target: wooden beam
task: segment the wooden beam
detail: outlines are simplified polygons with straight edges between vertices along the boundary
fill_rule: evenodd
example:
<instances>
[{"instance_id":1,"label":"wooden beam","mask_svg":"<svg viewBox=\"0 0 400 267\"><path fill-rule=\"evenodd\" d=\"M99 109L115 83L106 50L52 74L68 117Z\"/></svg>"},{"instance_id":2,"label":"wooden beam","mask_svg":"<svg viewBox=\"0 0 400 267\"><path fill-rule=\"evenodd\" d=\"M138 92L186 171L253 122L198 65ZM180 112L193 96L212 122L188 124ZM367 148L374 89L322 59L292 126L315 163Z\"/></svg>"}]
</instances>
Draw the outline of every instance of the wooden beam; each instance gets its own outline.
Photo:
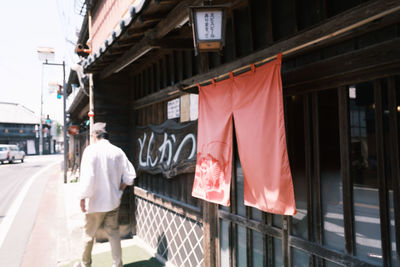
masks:
<instances>
[{"instance_id":1,"label":"wooden beam","mask_svg":"<svg viewBox=\"0 0 400 267\"><path fill-rule=\"evenodd\" d=\"M172 4L178 2L175 0L155 0L155 3L161 5L167 5Z\"/></svg>"},{"instance_id":2,"label":"wooden beam","mask_svg":"<svg viewBox=\"0 0 400 267\"><path fill-rule=\"evenodd\" d=\"M219 219L220 218L231 221L236 225L236 224L262 233L268 236L280 239L282 238L282 230L276 227L254 220L245 218L245 217L239 215L233 214L228 211L227 211L220 209L218 211L219 215Z\"/></svg>"},{"instance_id":3,"label":"wooden beam","mask_svg":"<svg viewBox=\"0 0 400 267\"><path fill-rule=\"evenodd\" d=\"M368 267L366 266L376 267L376 265L371 264L361 260L355 257L330 249L324 246L321 246L313 242L308 241L294 236L289 236L289 244L294 247L298 249L317 256L321 258L326 259L339 265L344 266L359 266Z\"/></svg>"},{"instance_id":4,"label":"wooden beam","mask_svg":"<svg viewBox=\"0 0 400 267\"><path fill-rule=\"evenodd\" d=\"M147 55L134 62L134 63L129 66L129 70L126 71L128 71L130 75L136 75L140 73L144 70L148 68L154 63L163 60L170 52L170 50L164 49L166 50L159 49Z\"/></svg>"},{"instance_id":5,"label":"wooden beam","mask_svg":"<svg viewBox=\"0 0 400 267\"><path fill-rule=\"evenodd\" d=\"M115 72L118 72L129 65L132 62L138 59L149 51L155 47L148 38L143 38L142 40L134 45L117 60L113 63L105 68L100 74L100 79L104 79L108 77Z\"/></svg>"},{"instance_id":6,"label":"wooden beam","mask_svg":"<svg viewBox=\"0 0 400 267\"><path fill-rule=\"evenodd\" d=\"M193 40L191 39L169 38L167 39L162 39L154 43L160 48L158 49L173 50L193 50Z\"/></svg>"},{"instance_id":7,"label":"wooden beam","mask_svg":"<svg viewBox=\"0 0 400 267\"><path fill-rule=\"evenodd\" d=\"M284 94L292 95L308 91L326 89L346 85L350 81L354 83L373 79L382 76L388 76L394 73L399 73L400 59L400 38L396 38L385 42L328 59L311 64L297 70L290 71L282 74L283 80Z\"/></svg>"},{"instance_id":8,"label":"wooden beam","mask_svg":"<svg viewBox=\"0 0 400 267\"><path fill-rule=\"evenodd\" d=\"M185 216L201 223L202 223L202 220L200 212L200 208L196 207L174 199L155 193L153 193L142 188L134 186L134 192L135 196L137 196L159 205L176 213Z\"/></svg>"},{"instance_id":9,"label":"wooden beam","mask_svg":"<svg viewBox=\"0 0 400 267\"><path fill-rule=\"evenodd\" d=\"M151 50L153 48L149 42L151 40L158 40L162 38L179 25L184 19L188 17L188 7L194 5L199 5L204 1L198 0L186 0L184 1L180 1L178 5L167 15L167 17L157 24L157 25L154 29L147 32L140 42L131 48L121 57L112 64L106 68L102 72L99 76L103 79L122 69L134 61L141 55L147 51Z\"/></svg>"}]
</instances>

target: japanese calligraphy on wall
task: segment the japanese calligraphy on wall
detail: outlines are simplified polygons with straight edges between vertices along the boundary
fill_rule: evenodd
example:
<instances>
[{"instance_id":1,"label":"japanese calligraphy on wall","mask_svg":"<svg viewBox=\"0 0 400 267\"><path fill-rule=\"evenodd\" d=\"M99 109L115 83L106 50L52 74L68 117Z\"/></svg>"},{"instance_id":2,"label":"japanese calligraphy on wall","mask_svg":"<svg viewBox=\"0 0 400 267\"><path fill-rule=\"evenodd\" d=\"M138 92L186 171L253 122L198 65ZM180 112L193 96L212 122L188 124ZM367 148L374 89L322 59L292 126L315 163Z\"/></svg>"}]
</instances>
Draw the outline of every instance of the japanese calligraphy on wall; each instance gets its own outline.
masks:
<instances>
[{"instance_id":1,"label":"japanese calligraphy on wall","mask_svg":"<svg viewBox=\"0 0 400 267\"><path fill-rule=\"evenodd\" d=\"M172 120L166 120L163 124L155 126L151 125L144 127L136 127L136 153L135 157L136 169L138 173L145 172L152 174L157 174L161 173L165 178L171 178L179 174L194 172L196 161L196 148L197 142L196 138L197 132L197 121L192 122L185 124L180 124Z\"/></svg>"}]
</instances>

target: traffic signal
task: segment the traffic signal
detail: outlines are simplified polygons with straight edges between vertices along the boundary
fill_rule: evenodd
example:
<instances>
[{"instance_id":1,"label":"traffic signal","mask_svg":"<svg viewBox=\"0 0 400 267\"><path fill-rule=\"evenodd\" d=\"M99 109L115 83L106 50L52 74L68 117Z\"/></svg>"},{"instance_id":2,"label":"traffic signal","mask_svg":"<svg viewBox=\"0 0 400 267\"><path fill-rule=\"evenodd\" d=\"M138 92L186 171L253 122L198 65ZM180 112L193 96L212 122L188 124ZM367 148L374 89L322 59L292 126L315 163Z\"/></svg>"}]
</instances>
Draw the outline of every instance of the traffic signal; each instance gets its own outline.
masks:
<instances>
[{"instance_id":1,"label":"traffic signal","mask_svg":"<svg viewBox=\"0 0 400 267\"><path fill-rule=\"evenodd\" d=\"M43 123L43 128L47 128L50 129L51 127L51 118L50 120L49 115L47 115L47 117L44 124Z\"/></svg>"},{"instance_id":2,"label":"traffic signal","mask_svg":"<svg viewBox=\"0 0 400 267\"><path fill-rule=\"evenodd\" d=\"M59 89L57 91L57 98L60 99L61 99L63 91L62 93L62 87L63 86L59 85Z\"/></svg>"}]
</instances>

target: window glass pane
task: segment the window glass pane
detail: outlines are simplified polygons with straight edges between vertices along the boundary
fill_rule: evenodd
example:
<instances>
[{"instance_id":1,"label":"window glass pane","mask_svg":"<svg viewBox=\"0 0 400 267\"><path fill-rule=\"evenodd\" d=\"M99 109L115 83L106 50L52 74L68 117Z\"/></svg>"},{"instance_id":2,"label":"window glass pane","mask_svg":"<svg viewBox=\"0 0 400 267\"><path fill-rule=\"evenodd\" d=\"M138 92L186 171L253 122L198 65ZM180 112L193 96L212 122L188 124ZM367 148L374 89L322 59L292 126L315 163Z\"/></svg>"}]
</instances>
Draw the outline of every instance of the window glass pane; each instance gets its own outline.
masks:
<instances>
[{"instance_id":1,"label":"window glass pane","mask_svg":"<svg viewBox=\"0 0 400 267\"><path fill-rule=\"evenodd\" d=\"M396 228L394 220L394 204L393 191L391 190L389 191L390 213L390 222L391 236L392 258L392 262L394 267L396 262L397 264L396 257L396 251L397 253L396 247L395 230ZM396 76L395 79L396 94L397 112L397 133L398 146L398 151L400 154L400 76ZM397 179L393 179L391 187L393 188L399 184L398 181L398 177ZM398 224L397 227L400 227Z\"/></svg>"},{"instance_id":2,"label":"window glass pane","mask_svg":"<svg viewBox=\"0 0 400 267\"><path fill-rule=\"evenodd\" d=\"M229 263L229 225L228 221L222 220L220 220L220 265L223 266L230 266Z\"/></svg>"},{"instance_id":3,"label":"window glass pane","mask_svg":"<svg viewBox=\"0 0 400 267\"><path fill-rule=\"evenodd\" d=\"M391 257L392 265L395 266L397 265L396 258L396 235L395 231L394 210L394 204L393 191L397 185L396 179L394 179L393 168L397 168L391 163L394 162L392 158L393 149L393 142L391 136L391 130L393 125L390 125L393 114L398 115L400 114L397 109L398 104L394 107L389 107L389 96L389 91L388 86L387 79L383 80L382 89L383 120L383 137L385 156L385 165L386 183L388 190L388 208L390 241L389 248L391 251ZM399 98L399 92L395 92L397 100Z\"/></svg>"},{"instance_id":4,"label":"window glass pane","mask_svg":"<svg viewBox=\"0 0 400 267\"><path fill-rule=\"evenodd\" d=\"M320 164L321 193L323 224L323 241L325 246L338 250L344 251L344 232L343 209L342 186L340 163L339 118L338 120L338 100L337 89L320 92L318 100L319 104L319 122Z\"/></svg>"},{"instance_id":5,"label":"window glass pane","mask_svg":"<svg viewBox=\"0 0 400 267\"><path fill-rule=\"evenodd\" d=\"M280 267L284 266L281 264L283 263L282 258L282 241L280 239L274 238L273 237L273 241L274 249L273 247L274 255L274 266L276 267Z\"/></svg>"},{"instance_id":6,"label":"window glass pane","mask_svg":"<svg viewBox=\"0 0 400 267\"><path fill-rule=\"evenodd\" d=\"M219 206L220 209L225 211L230 212L230 206L226 206L220 205Z\"/></svg>"},{"instance_id":7,"label":"window glass pane","mask_svg":"<svg viewBox=\"0 0 400 267\"><path fill-rule=\"evenodd\" d=\"M352 129L351 136L351 172L354 183L353 187L354 211L354 223L356 235L356 255L365 260L375 264L382 264L381 233L380 229L379 204L379 195L377 185L378 178L377 173L376 137L375 126L375 108L373 84L372 82L356 84L356 97L349 99L350 105L350 112L354 115L351 116L350 125Z\"/></svg>"},{"instance_id":8,"label":"window glass pane","mask_svg":"<svg viewBox=\"0 0 400 267\"><path fill-rule=\"evenodd\" d=\"M338 264L337 264L333 262L326 260L324 260L324 266L327 267L338 267L343 266Z\"/></svg>"},{"instance_id":9,"label":"window glass pane","mask_svg":"<svg viewBox=\"0 0 400 267\"><path fill-rule=\"evenodd\" d=\"M272 220L273 226L280 228L282 227L282 215L272 215Z\"/></svg>"},{"instance_id":10,"label":"window glass pane","mask_svg":"<svg viewBox=\"0 0 400 267\"><path fill-rule=\"evenodd\" d=\"M397 262L396 258L396 246L395 227L394 208L393 202L394 204L393 194L393 190L390 190L389 193L389 207L390 229L391 249L391 256L392 266L396 266Z\"/></svg>"},{"instance_id":11,"label":"window glass pane","mask_svg":"<svg viewBox=\"0 0 400 267\"><path fill-rule=\"evenodd\" d=\"M257 231L252 230L251 232L252 234L252 261L253 267L262 267L263 265L263 234Z\"/></svg>"},{"instance_id":12,"label":"window glass pane","mask_svg":"<svg viewBox=\"0 0 400 267\"><path fill-rule=\"evenodd\" d=\"M396 183L392 173L393 169L392 162L392 149L393 143L390 130L392 125L390 125L391 113L398 114L397 109L391 110L389 106L389 92L388 88L387 79L383 80L381 91L382 95L383 117L383 140L384 144L385 160L385 175L386 183L388 190L388 197L389 235L390 241L389 248L391 251L391 257L392 265L395 266L397 265L396 258L396 241L395 232L393 192Z\"/></svg>"},{"instance_id":13,"label":"window glass pane","mask_svg":"<svg viewBox=\"0 0 400 267\"><path fill-rule=\"evenodd\" d=\"M307 205L307 179L305 175L305 146L304 123L304 96L291 96L286 98L287 124L287 136L288 152L292 174L296 205L297 214L292 217L291 234L297 236L308 239Z\"/></svg>"},{"instance_id":14,"label":"window glass pane","mask_svg":"<svg viewBox=\"0 0 400 267\"><path fill-rule=\"evenodd\" d=\"M246 215L246 208L244 204L244 181L243 170L241 166L238 156L237 152L236 154L236 173L237 171L236 180L236 189L237 209L237 214L245 217Z\"/></svg>"},{"instance_id":15,"label":"window glass pane","mask_svg":"<svg viewBox=\"0 0 400 267\"><path fill-rule=\"evenodd\" d=\"M247 245L246 247L247 239L246 228L243 227L238 225L237 228L237 240L238 244L237 249L238 247L237 254L237 266L243 266L243 267L247 266Z\"/></svg>"},{"instance_id":16,"label":"window glass pane","mask_svg":"<svg viewBox=\"0 0 400 267\"><path fill-rule=\"evenodd\" d=\"M251 208L251 215L252 213L251 218L254 220L256 220L260 222L262 221L262 212L259 210L255 208Z\"/></svg>"},{"instance_id":17,"label":"window glass pane","mask_svg":"<svg viewBox=\"0 0 400 267\"><path fill-rule=\"evenodd\" d=\"M306 267L310 266L310 255L307 254L300 250L293 247L291 247L292 265L294 267Z\"/></svg>"}]
</instances>

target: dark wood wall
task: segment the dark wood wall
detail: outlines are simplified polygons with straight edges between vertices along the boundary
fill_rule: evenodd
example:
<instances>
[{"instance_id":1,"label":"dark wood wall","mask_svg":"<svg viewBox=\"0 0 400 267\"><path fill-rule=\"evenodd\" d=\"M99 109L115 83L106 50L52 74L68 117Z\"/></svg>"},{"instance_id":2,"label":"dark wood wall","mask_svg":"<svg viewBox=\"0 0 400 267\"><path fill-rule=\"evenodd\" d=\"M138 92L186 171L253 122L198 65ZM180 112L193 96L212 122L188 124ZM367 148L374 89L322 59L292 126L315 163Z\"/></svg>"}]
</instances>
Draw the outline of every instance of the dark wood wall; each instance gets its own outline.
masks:
<instances>
[{"instance_id":1,"label":"dark wood wall","mask_svg":"<svg viewBox=\"0 0 400 267\"><path fill-rule=\"evenodd\" d=\"M240 58L249 55L295 35L301 35L301 32L323 22L338 14L362 4L367 1L317 1L307 1L309 5L305 9L306 5L302 2L292 0L278 1L263 1L252 0L248 1L234 1L227 20L226 39L225 47L221 53L205 53L202 57L194 55L193 49L161 50L142 58L130 68L129 73L130 78L131 108L136 111L132 115L137 125L160 124L167 119L167 101L178 96L164 93L163 89L179 83L199 74L212 71L216 68L224 64L235 61L240 61ZM382 55L388 61L398 44L394 38L399 37L399 22L394 19L382 22L380 26L370 27L357 32L352 36L347 36L340 40L336 40L317 50L307 50L300 54L287 56L283 58L282 76L285 94L291 95L306 90L326 89L327 85L332 87L332 80L328 83L321 78L330 77L337 72L337 65L341 66L343 75L352 70L352 77L357 76L356 71L360 69L364 70L367 65L377 71L377 63L383 65ZM191 34L186 25L180 31L179 35ZM344 84L345 80L338 79L334 82ZM387 71L390 66L385 66L380 73ZM356 56L360 61L347 60ZM192 198L179 196L178 198L187 199ZM373 45L382 46L377 48ZM147 188L151 189L150 183ZM382 51L377 53L371 51Z\"/></svg>"},{"instance_id":2,"label":"dark wood wall","mask_svg":"<svg viewBox=\"0 0 400 267\"><path fill-rule=\"evenodd\" d=\"M110 141L125 151L125 152L129 157L129 132L131 124L130 99L131 91L129 87L129 79L121 75L117 75L105 80L96 82L96 76L94 79L94 104L95 122L107 122L107 130L110 135Z\"/></svg>"},{"instance_id":3,"label":"dark wood wall","mask_svg":"<svg viewBox=\"0 0 400 267\"><path fill-rule=\"evenodd\" d=\"M400 71L399 51L400 23L399 15L395 13L325 42L304 49L283 58L282 75L288 124L288 145L296 189L296 201L305 203L306 215L304 221L263 213L243 206L237 196L242 180L235 173L232 185L232 206L228 208L209 205L190 196L194 175L182 175L168 180L160 176L144 174L138 179L137 186L153 194L152 200L163 199L174 205L193 210L202 218L205 228L205 235L216 243L209 242L205 252L205 266L219 265L226 258L215 244L229 245L228 263L232 266L241 266L243 258L247 266L252 266L256 259L254 255L258 255L264 266L288 266L295 263L293 259L302 258L313 266L331 266L352 264L369 266L377 263L357 259L352 195L353 189L350 156L348 95L351 85L372 82L375 99L379 102L379 84L392 84L389 94L399 94L393 81ZM395 3L392 1L317 1L313 0L301 1L290 0L278 1L233 1L227 21L225 48L221 53L205 53L196 57L191 49L173 49L151 52L132 65L125 74L131 78L129 87L130 97L130 133L135 125L159 124L166 120L167 101L178 96L167 90L178 84L202 82L206 74L211 77L219 75L224 70L231 71L234 66L240 66L251 60L258 60L272 51L281 52L295 44L299 45L308 41L313 35L317 38L336 27L346 27L348 22L364 19L367 12ZM343 180L344 250L326 247L324 224L322 183L324 168L338 172ZM376 186L380 193L378 201L383 214L379 219L382 224L383 265L392 266L388 219L387 184ZM391 152L390 157L384 158L381 166L396 160L396 152ZM391 141L397 143L396 128L390 131ZM182 35L188 34L187 24L179 30ZM395 218L398 226L400 210L396 207ZM379 118L374 125L382 135ZM377 182L383 183L385 176L381 173ZM130 138L130 146L134 148L136 140ZM236 153L235 170L240 166ZM395 242L399 243L400 237L397 229ZM398 170L398 162L393 170L394 176ZM382 136L375 140L382 143ZM398 192L398 187L394 186L393 191ZM397 192L394 199L400 198ZM392 104L392 112L396 104ZM390 120L396 122L397 117Z\"/></svg>"}]
</instances>

